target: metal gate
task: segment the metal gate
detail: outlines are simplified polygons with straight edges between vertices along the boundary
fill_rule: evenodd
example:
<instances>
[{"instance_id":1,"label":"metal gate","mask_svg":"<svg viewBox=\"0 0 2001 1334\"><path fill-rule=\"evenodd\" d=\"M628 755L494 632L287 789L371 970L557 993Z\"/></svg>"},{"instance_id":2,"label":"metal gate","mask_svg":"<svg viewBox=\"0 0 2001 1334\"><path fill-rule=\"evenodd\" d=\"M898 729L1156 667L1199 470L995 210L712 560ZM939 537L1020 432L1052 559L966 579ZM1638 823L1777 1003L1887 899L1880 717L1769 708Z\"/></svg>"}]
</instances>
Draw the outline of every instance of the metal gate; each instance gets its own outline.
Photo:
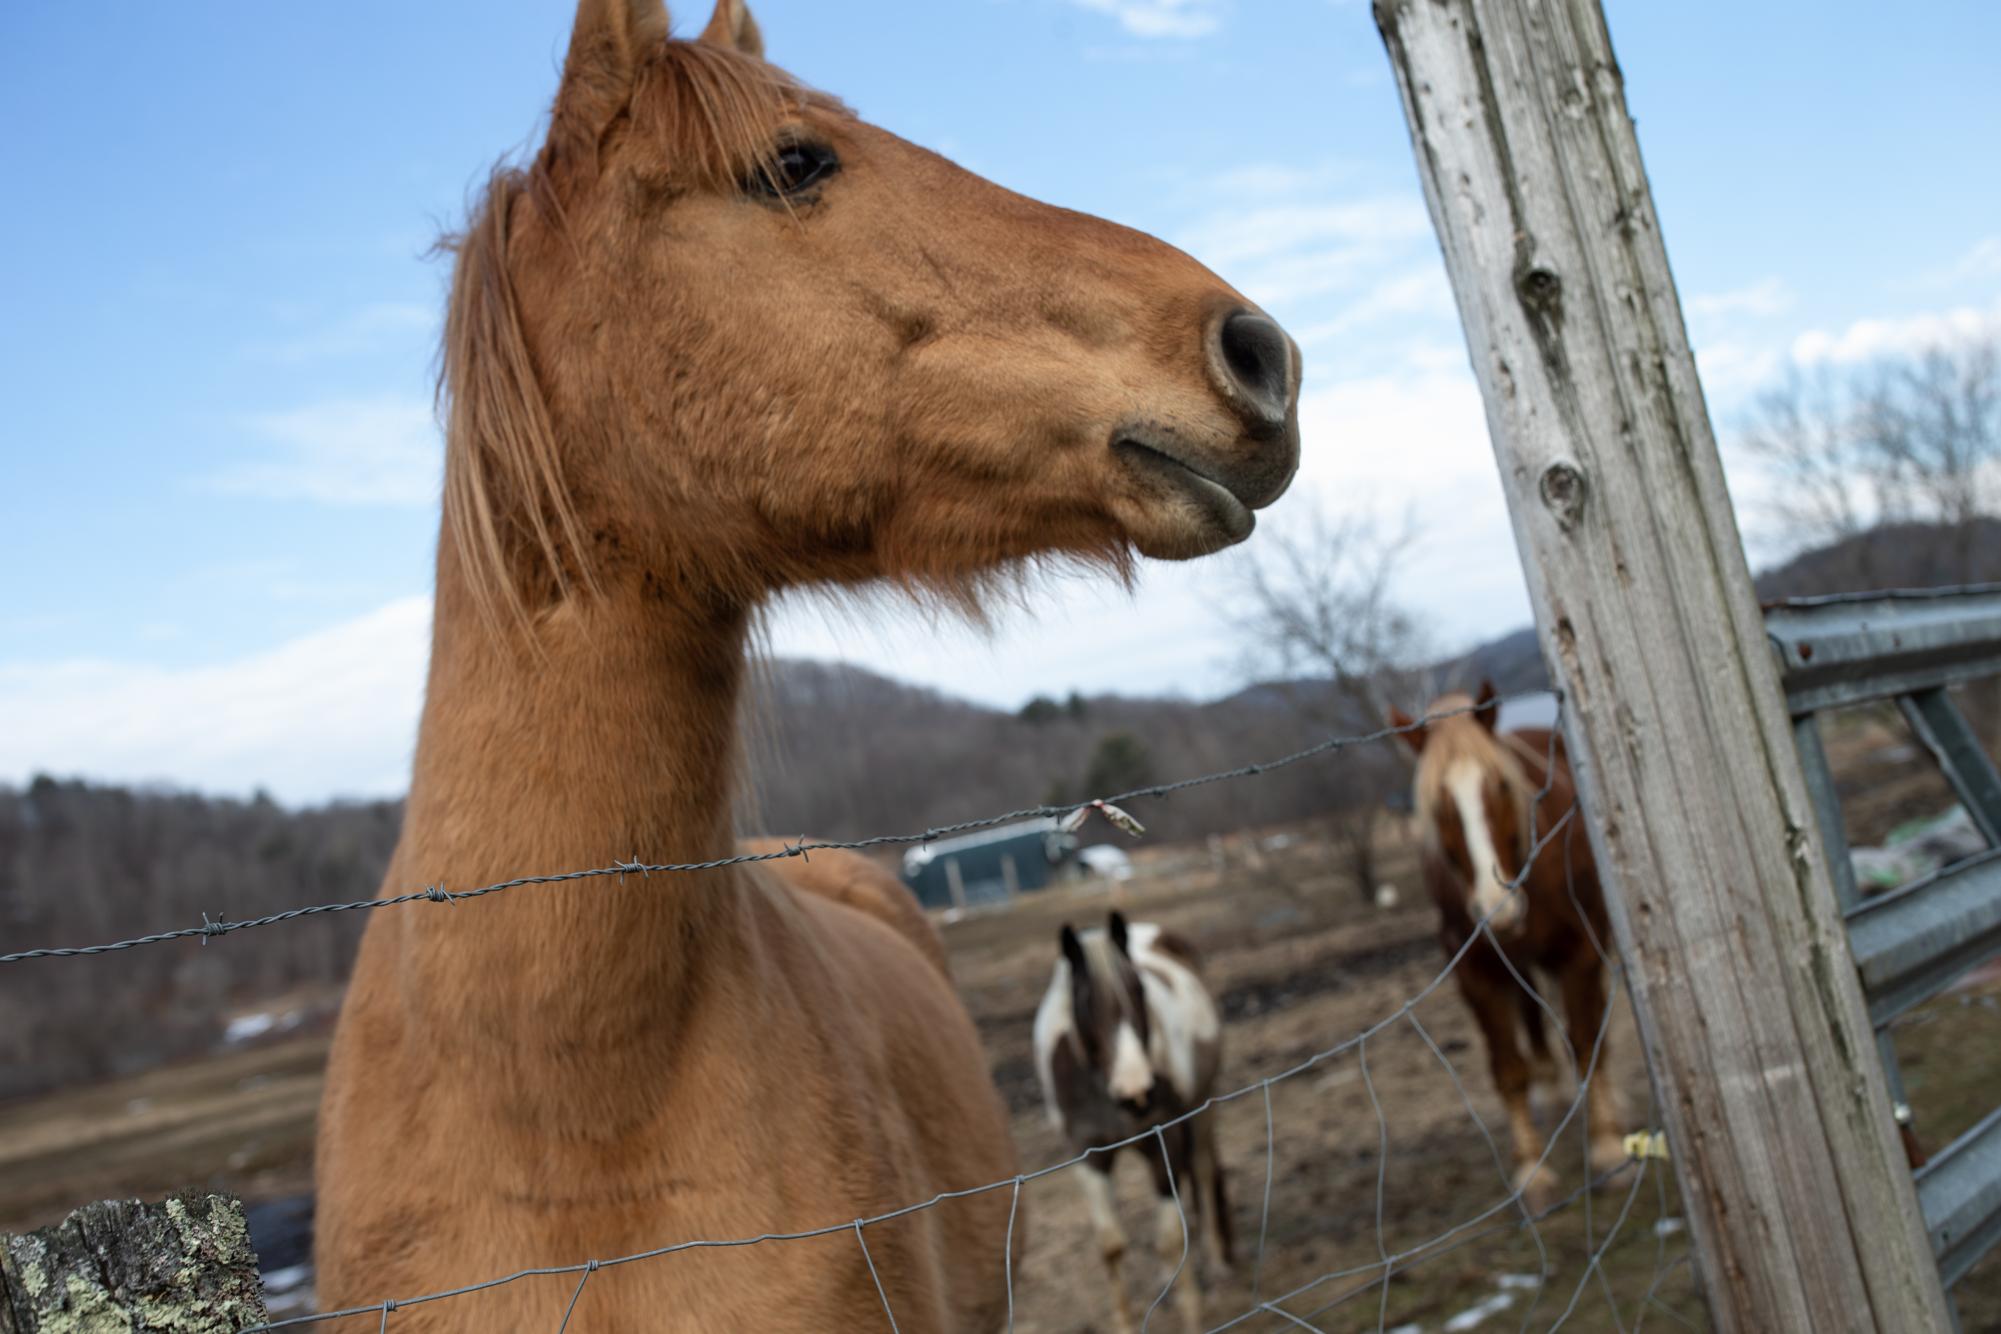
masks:
<instances>
[{"instance_id":1,"label":"metal gate","mask_svg":"<svg viewBox=\"0 0 2001 1334\"><path fill-rule=\"evenodd\" d=\"M2001 586L1968 589L1797 599L1768 607L1765 622L1780 658L1782 676L1801 757L1898 1119L1905 1126L1911 1118L1890 1033L1893 1021L2001 951L2001 777L1949 692L1951 685L2001 675ZM1834 780L1823 745L1819 714L1836 708L1894 699L1915 736L1934 759L1988 847L1886 893L1864 898L1859 891ZM1923 1216L1945 1285L1952 1286L2001 1238L2001 1107L1997 1107L1917 1170L1916 1181Z\"/></svg>"}]
</instances>

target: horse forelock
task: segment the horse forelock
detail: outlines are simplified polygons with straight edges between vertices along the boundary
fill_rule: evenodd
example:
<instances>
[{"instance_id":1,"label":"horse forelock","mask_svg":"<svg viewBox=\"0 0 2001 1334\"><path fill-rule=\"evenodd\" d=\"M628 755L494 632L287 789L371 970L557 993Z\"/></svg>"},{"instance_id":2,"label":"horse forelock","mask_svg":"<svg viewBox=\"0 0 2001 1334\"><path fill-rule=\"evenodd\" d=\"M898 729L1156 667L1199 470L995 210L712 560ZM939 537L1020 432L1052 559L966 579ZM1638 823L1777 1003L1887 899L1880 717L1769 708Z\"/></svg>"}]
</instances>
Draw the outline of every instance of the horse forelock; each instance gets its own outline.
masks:
<instances>
[{"instance_id":1,"label":"horse forelock","mask_svg":"<svg viewBox=\"0 0 2001 1334\"><path fill-rule=\"evenodd\" d=\"M1525 856L1534 836L1533 807L1539 786L1530 775L1516 738L1491 732L1470 715L1462 713L1430 725L1413 782L1413 805L1425 846L1435 854L1441 850L1441 815L1455 800L1452 790L1453 776L1469 765L1498 775L1515 817L1517 849ZM1450 694L1434 702L1428 711L1434 715L1473 707L1471 697Z\"/></svg>"}]
</instances>

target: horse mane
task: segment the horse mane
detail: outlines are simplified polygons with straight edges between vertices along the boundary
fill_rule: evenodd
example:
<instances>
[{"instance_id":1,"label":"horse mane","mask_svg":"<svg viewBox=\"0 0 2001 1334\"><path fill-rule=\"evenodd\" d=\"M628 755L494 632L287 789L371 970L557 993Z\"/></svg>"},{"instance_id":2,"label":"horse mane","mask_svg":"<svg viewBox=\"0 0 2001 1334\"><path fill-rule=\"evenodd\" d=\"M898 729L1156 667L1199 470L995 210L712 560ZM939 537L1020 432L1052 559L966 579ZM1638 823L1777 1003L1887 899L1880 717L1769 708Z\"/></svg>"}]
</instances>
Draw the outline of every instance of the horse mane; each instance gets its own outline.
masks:
<instances>
[{"instance_id":1,"label":"horse mane","mask_svg":"<svg viewBox=\"0 0 2001 1334\"><path fill-rule=\"evenodd\" d=\"M1534 839L1532 804L1540 787L1531 777L1519 746L1513 737L1500 735L1481 724L1471 713L1475 703L1471 696L1457 693L1440 697L1428 708L1430 714L1455 714L1429 725L1414 779L1414 808L1426 846L1435 852L1438 839L1438 809L1451 799L1447 787L1448 777L1459 762L1470 761L1498 771L1516 809L1524 839Z\"/></svg>"},{"instance_id":2,"label":"horse mane","mask_svg":"<svg viewBox=\"0 0 2001 1334\"><path fill-rule=\"evenodd\" d=\"M637 72L627 107L607 128L566 125L560 103L545 145L525 167L500 162L475 198L464 230L441 238L436 249L454 257L436 392L445 435L443 524L483 618L491 625L527 622L531 589L546 585L558 600L598 589L589 547L564 467L546 396L527 339L509 255L516 203L535 208L557 236L573 242L558 187L581 170L595 175L604 141L622 130L671 147L651 185L671 192L726 189L773 158L783 126L805 107L850 115L838 100L806 88L777 68L730 48L706 42L669 41L649 53Z\"/></svg>"}]
</instances>

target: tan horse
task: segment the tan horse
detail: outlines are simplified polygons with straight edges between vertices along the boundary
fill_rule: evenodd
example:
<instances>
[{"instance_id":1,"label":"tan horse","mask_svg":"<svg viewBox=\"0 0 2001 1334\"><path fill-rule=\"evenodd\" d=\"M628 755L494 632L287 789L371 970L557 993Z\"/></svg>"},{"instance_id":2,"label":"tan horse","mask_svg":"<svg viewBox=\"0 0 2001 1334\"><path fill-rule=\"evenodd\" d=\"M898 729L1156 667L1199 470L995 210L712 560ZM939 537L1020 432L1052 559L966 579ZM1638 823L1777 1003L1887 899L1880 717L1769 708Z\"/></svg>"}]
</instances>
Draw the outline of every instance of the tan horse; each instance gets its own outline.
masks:
<instances>
[{"instance_id":1,"label":"tan horse","mask_svg":"<svg viewBox=\"0 0 2001 1334\"><path fill-rule=\"evenodd\" d=\"M471 886L535 870L730 855L735 720L755 610L781 588L880 581L965 604L1032 558L1198 557L1241 539L1296 469L1298 352L1279 328L1193 260L1144 235L1018 197L867 124L763 62L757 26L728 0L696 41L671 41L660 0L583 0L544 144L524 170L498 172L458 245L444 348L447 453L432 659L403 833L386 884ZM948 1202L866 1229L867 1257L847 1222L1011 1176L1018 1167L976 1030L921 938L831 892L752 868L524 888L473 902L379 913L365 936L331 1057L319 1138L318 1298L330 1310L688 1241L835 1226L827 1237L669 1255L589 1274L571 1330L824 1330L885 1327L876 1277L903 1331L996 1329L1004 1316L1008 1189ZM394 1312L394 1331L556 1331L576 1280L539 1276Z\"/></svg>"},{"instance_id":2,"label":"tan horse","mask_svg":"<svg viewBox=\"0 0 2001 1334\"><path fill-rule=\"evenodd\" d=\"M1477 697L1451 693L1432 702L1422 727L1392 708L1389 719L1418 756L1414 793L1425 880L1441 913L1440 938L1448 957L1457 955L1484 919L1492 932L1473 941L1453 972L1463 998L1479 1024L1511 1131L1515 1184L1537 1208L1553 1202L1558 1183L1529 1103L1532 1076L1554 1081L1540 1001L1523 987L1538 971L1553 977L1560 989L1570 1050L1581 1067L1599 1061L1585 1094L1590 1166L1595 1174L1625 1163L1619 1096L1605 1069L1606 960L1599 951L1613 949L1602 891L1581 810L1564 823L1578 799L1561 737L1544 728L1497 733L1498 701L1489 682Z\"/></svg>"}]
</instances>

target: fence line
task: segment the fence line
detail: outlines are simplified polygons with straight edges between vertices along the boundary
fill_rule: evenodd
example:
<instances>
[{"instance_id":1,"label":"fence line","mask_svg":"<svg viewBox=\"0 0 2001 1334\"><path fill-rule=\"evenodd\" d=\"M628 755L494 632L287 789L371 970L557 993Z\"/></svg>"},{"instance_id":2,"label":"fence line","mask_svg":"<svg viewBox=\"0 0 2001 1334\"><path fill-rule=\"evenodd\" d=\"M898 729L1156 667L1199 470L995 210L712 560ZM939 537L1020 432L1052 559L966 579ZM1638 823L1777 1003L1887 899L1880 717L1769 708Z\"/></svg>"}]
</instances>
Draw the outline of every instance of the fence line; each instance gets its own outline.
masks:
<instances>
[{"instance_id":1,"label":"fence line","mask_svg":"<svg viewBox=\"0 0 2001 1334\"><path fill-rule=\"evenodd\" d=\"M1504 1156L1455 1067L1414 1011L1443 985L1470 951L1484 941L1507 960L1484 915L1473 930L1428 982L1390 1013L1353 1034L1279 1071L1210 1098L1184 1113L1115 1143L1097 1146L1036 1169L973 1187L938 1192L928 1199L881 1213L800 1230L726 1239L691 1239L633 1253L572 1264L530 1267L461 1287L268 1322L243 1332L253 1334L379 1314L383 1331L391 1314L406 1307L478 1293L536 1277L578 1277L557 1332L564 1334L590 1277L598 1271L688 1251L737 1248L854 1233L893 1331L897 1321L867 1245L865 1230L957 1200L1004 1190L1012 1191L1005 1251L1008 1329L1014 1329L1014 1231L1022 1185L1153 1140L1165 1154L1165 1131L1256 1093L1263 1095L1266 1130L1266 1175L1251 1307L1212 1329L1219 1334L1263 1313L1312 1331L1314 1318L1379 1287L1378 1328L1384 1327L1391 1281L1398 1275L1488 1236L1527 1229L1537 1248L1536 1298L1523 1322L1532 1317L1551 1272L1548 1249L1537 1224L1577 1203L1635 1165L1635 1159L1593 1177L1550 1206L1532 1211L1525 1196L1533 1171L1514 1185ZM1375 1262L1327 1272L1270 1298L1260 1292L1270 1220L1276 1141L1271 1089L1352 1051L1359 1059L1378 1129ZM1385 1240L1385 1187L1388 1158L1388 1122L1367 1067L1367 1042L1407 1022L1450 1077L1463 1107L1485 1141L1506 1192L1497 1202L1418 1244L1391 1252ZM1574 1094L1533 1165L1538 1171L1551 1157L1585 1101L1600 1064L1619 988L1611 987L1588 1058L1572 1049L1566 1027L1537 989L1509 963L1510 972L1558 1028L1577 1076ZM1259 772L1364 741L1378 741L1474 710L1471 706L1430 712L1410 724L1356 737L1336 738L1276 761L1129 793L1108 800L1121 801ZM1557 1325L1568 1319L1593 1277L1606 1284L1600 1261L1622 1228L1646 1174L1646 1161L1638 1159L1635 1178L1615 1221L1593 1253ZM1579 818L1575 802L1532 840L1520 871L1506 883L1517 894L1543 852ZM1190 1229L1171 1163L1166 1175L1183 1228L1181 1257L1146 1314L1149 1321L1186 1267ZM1369 1279L1301 1316L1282 1306L1331 1283L1365 1274ZM889 838L810 844L736 861L767 860L823 847L854 847L906 839ZM1538 810L1554 786L1553 764L1530 806ZM1623 970L1594 937L1592 944L1610 962L1614 982L1623 985ZM1666 1262L1664 1240L1647 1302L1658 1289ZM1563 719L1561 696L1549 746L1552 758ZM1511 1210L1520 1217L1497 1220Z\"/></svg>"},{"instance_id":2,"label":"fence line","mask_svg":"<svg viewBox=\"0 0 2001 1334\"><path fill-rule=\"evenodd\" d=\"M1325 1314L1375 1291L1378 1328L1385 1328L1393 1282L1398 1276L1484 1239L1526 1231L1536 1250L1535 1294L1522 1321L1524 1330L1540 1308L1554 1270L1541 1223L1583 1201L1589 1239L1592 1194L1635 1165L1634 1159L1593 1177L1587 1162L1580 1186L1546 1208L1532 1209L1526 1193L1584 1106L1594 1079L1602 1077L1601 1060L1624 970L1594 932L1589 943L1610 964L1613 983L1588 1053L1575 1050L1562 1017L1512 963L1484 917L1432 977L1386 1016L1276 1072L1212 1097L1174 1118L1110 1145L1098 1146L1012 1177L938 1194L885 1212L798 1230L734 1238L695 1238L610 1258L595 1257L575 1264L532 1266L456 1288L265 1322L244 1334L374 1316L385 1334L395 1311L494 1289L532 1278L576 1277L556 1333L566 1334L586 1288L597 1271L693 1250L739 1248L853 1232L892 1331L897 1320L865 1230L957 1200L1009 1189L1011 1197L1004 1254L1009 1330L1015 1322L1015 1227L1023 1185L1151 1140L1165 1154L1165 1131L1258 1093L1264 1102L1266 1172L1249 1308L1213 1327L1217 1334L1264 1315L1310 1331ZM1328 1271L1271 1296L1263 1292L1275 1180L1277 1135L1272 1089L1353 1052L1376 1120L1375 1260ZM1575 1093L1518 1186L1511 1177L1509 1159L1479 1114L1467 1084L1415 1010L1441 988L1471 950L1490 945L1561 1037L1576 1078ZM1406 1024L1450 1079L1462 1107L1485 1143L1504 1190L1497 1200L1418 1243L1392 1249L1387 1236L1389 1124L1369 1063L1368 1043ZM387 898L312 906L239 922L205 920L202 926L98 945L24 951L0 957L0 962L92 956L176 939L201 938L323 914L422 901L451 903L519 887L614 875L691 872L810 854L814 851L913 844L1026 818L1057 816L1096 809L1097 804L1041 806L933 828L922 833L847 840L802 840L777 851L692 863L649 864L637 860L560 874L521 877L463 892L436 886ZM1252 776L1364 744L1379 743L1485 706L1468 705L1429 711L1411 722L1358 735L1333 737L1275 759L1143 788L1101 799L1112 805ZM1611 1226L1595 1244L1556 1324L1569 1320L1595 1279L1617 1312L1618 1300L1600 1262L1623 1229L1650 1169L1642 1159ZM1575 802L1532 839L1525 861L1506 887L1517 894L1543 852L1581 817ZM1146 1313L1149 1322L1187 1269L1190 1233L1186 1206L1170 1162L1167 1181L1183 1228L1182 1253ZM1555 785L1555 753L1564 718L1564 699L1557 695L1543 782L1530 807L1539 811ZM1666 1309L1656 1298L1669 1264L1663 1236L1642 1307ZM1286 1308L1351 1278L1360 1280L1303 1313ZM1543 692L1527 692L1494 702L1496 708ZM1665 1176L1654 1172L1665 1205Z\"/></svg>"},{"instance_id":3,"label":"fence line","mask_svg":"<svg viewBox=\"0 0 2001 1334\"><path fill-rule=\"evenodd\" d=\"M1474 705L1433 712L1405 724L1356 735L1334 737L1280 757L1077 803L1039 806L933 827L921 833L881 835L853 840L801 840L776 851L740 854L701 862L648 864L637 859L569 872L522 876L468 890L449 890L439 883L398 895L307 906L238 922L204 916L203 924L101 944L31 949L0 955L0 964L15 964L37 959L93 956L189 938L210 938L320 915L387 908L421 901L451 904L517 888L612 876L699 872L810 855L819 850L864 850L877 847L914 845L1028 819L1060 817L1146 798L1165 798L1180 791L1258 775L1361 745L1380 742L1474 710ZM1496 706L1552 692L1524 692L1493 702Z\"/></svg>"}]
</instances>

